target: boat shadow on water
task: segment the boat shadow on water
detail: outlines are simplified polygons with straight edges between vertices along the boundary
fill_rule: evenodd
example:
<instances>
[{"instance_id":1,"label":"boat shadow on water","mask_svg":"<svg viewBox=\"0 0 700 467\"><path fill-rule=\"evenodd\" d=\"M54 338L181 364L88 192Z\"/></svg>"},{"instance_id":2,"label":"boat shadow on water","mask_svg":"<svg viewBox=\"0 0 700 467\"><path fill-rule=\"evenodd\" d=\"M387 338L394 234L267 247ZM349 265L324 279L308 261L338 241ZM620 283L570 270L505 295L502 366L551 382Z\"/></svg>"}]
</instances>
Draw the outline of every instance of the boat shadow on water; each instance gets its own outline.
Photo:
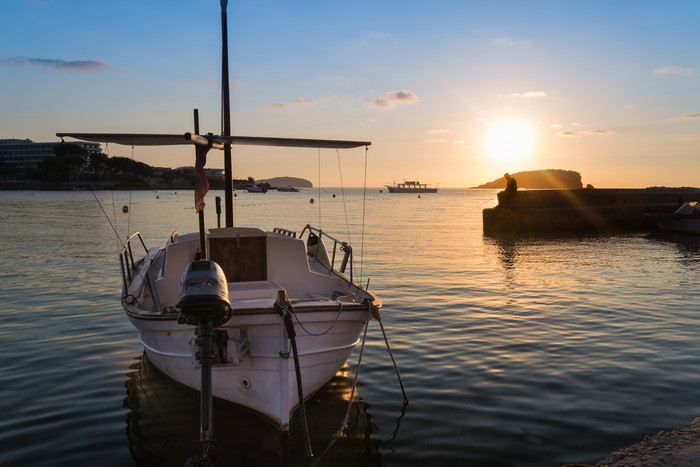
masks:
<instances>
[{"instance_id":1,"label":"boat shadow on water","mask_svg":"<svg viewBox=\"0 0 700 467\"><path fill-rule=\"evenodd\" d=\"M380 442L372 437L378 430L369 411L370 405L356 397L350 411L348 427L340 438L336 435L342 423L351 393L353 380L350 376L350 367L346 364L324 387L307 399L306 406L311 442L315 456L310 462L306 457L302 423L298 409L290 419L290 433L287 437L271 423L248 410L220 400L214 400L213 422L214 442L219 455L219 464L244 466L361 465L365 466L382 465L381 456L379 452ZM131 455L137 465L184 465L185 460L200 449L199 436L200 399L198 392L175 382L164 375L152 364L145 353L129 367L131 371L125 384L127 395L123 406L129 410L126 419L126 429Z\"/></svg>"}]
</instances>

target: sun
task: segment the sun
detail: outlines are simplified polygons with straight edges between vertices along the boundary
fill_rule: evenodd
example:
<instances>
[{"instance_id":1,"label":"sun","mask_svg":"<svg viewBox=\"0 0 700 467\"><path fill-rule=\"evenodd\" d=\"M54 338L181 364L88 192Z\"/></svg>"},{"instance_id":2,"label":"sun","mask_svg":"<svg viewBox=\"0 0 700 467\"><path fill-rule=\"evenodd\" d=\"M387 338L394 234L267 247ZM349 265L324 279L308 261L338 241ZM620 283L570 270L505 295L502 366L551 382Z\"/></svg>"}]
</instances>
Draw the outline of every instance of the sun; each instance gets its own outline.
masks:
<instances>
[{"instance_id":1,"label":"sun","mask_svg":"<svg viewBox=\"0 0 700 467\"><path fill-rule=\"evenodd\" d=\"M496 161L503 163L516 163L532 157L535 147L536 140L534 128L531 123L526 121L510 120L503 120L492 124L488 126L486 135L485 148L488 156Z\"/></svg>"}]
</instances>

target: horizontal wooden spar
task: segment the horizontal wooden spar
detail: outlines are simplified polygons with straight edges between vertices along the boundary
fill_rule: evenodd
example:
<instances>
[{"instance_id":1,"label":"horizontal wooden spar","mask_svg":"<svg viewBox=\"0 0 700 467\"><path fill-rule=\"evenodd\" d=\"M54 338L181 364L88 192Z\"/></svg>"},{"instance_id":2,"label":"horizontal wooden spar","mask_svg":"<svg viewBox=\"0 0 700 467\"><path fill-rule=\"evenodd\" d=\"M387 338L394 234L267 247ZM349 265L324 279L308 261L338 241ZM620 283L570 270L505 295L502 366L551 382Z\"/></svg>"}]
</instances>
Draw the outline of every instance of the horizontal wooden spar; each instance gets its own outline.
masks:
<instances>
[{"instance_id":1,"label":"horizontal wooden spar","mask_svg":"<svg viewBox=\"0 0 700 467\"><path fill-rule=\"evenodd\" d=\"M178 134L139 134L117 133L74 133L56 133L59 138L69 137L85 141L120 144L128 146L164 146L173 145L204 144L208 141L209 135L194 135L190 133ZM371 145L370 141L335 140L294 138L244 136L231 136L211 135L214 149L222 149L224 144L261 146L280 147L347 149Z\"/></svg>"}]
</instances>

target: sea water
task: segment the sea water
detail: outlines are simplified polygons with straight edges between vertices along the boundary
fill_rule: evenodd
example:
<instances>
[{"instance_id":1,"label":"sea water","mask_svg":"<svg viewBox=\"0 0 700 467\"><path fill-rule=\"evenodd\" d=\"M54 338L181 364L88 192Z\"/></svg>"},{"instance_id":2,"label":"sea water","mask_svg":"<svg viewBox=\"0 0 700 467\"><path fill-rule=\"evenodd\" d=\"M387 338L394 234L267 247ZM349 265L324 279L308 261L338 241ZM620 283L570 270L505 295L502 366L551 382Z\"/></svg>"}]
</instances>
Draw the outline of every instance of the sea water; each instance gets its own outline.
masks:
<instances>
[{"instance_id":1,"label":"sea water","mask_svg":"<svg viewBox=\"0 0 700 467\"><path fill-rule=\"evenodd\" d=\"M642 232L616 235L493 237L483 235L481 211L496 204L494 190L442 189L436 194L389 194L378 189L327 189L284 193L251 194L237 191L234 214L236 225L301 230L307 222L353 244L356 263L355 277L383 299L382 318L411 404L406 406L377 321L371 322L359 374L358 401L352 405L346 435L333 438L343 421L357 367L359 347L341 372L306 403L310 434L317 465L385 466L470 465L554 466L566 463L594 463L614 450L662 430L669 430L700 416L700 240ZM172 232L197 230L192 191L0 192L0 465L183 465L188 456L199 453L199 395L160 374L150 363L120 305L121 286L118 253L128 232L140 231L149 247L162 245ZM218 401L214 405L214 439L221 456L217 465L306 465L300 419L295 412L290 438L284 439L272 425L243 409ZM206 225L217 225L213 190L207 197Z\"/></svg>"}]
</instances>

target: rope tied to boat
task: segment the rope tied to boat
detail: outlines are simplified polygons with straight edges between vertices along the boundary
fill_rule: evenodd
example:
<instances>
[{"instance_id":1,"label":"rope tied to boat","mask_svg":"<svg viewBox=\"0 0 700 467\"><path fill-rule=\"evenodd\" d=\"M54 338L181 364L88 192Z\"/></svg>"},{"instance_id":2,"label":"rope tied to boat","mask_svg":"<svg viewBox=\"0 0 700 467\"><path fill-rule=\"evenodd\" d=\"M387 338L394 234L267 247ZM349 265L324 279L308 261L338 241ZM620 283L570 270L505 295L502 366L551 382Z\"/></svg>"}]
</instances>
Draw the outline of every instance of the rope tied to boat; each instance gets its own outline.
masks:
<instances>
[{"instance_id":1,"label":"rope tied to boat","mask_svg":"<svg viewBox=\"0 0 700 467\"><path fill-rule=\"evenodd\" d=\"M304 429L305 447L307 456L309 459L313 458L313 453L311 445L304 400L302 383L301 372L296 341L296 334L291 316L293 315L293 307L288 298L285 290L279 290L277 299L274 304L274 308L280 315L283 321L287 335L290 340L293 355L298 393L300 412Z\"/></svg>"},{"instance_id":2,"label":"rope tied to boat","mask_svg":"<svg viewBox=\"0 0 700 467\"><path fill-rule=\"evenodd\" d=\"M387 349L395 369L400 386L402 391L403 397L403 403L408 404L409 402L402 380L400 372L392 351L388 341L387 335L382 321L380 312L378 307L373 305L372 300L366 299L367 304L368 302L369 309L373 317L379 322L385 343Z\"/></svg>"}]
</instances>

